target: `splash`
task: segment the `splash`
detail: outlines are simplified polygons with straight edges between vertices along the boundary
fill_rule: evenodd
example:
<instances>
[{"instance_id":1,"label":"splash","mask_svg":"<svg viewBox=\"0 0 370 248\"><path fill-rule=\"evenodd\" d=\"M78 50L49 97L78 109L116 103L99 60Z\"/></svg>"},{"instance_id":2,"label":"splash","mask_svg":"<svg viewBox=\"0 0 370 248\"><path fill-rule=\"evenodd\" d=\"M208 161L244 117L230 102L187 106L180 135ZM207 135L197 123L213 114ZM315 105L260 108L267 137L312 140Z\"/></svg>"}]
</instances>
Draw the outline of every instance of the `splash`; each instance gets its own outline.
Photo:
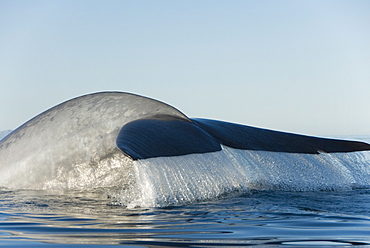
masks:
<instances>
[{"instance_id":1,"label":"splash","mask_svg":"<svg viewBox=\"0 0 370 248\"><path fill-rule=\"evenodd\" d=\"M255 191L268 190L298 191L339 190L349 190L355 187L366 187L370 185L370 152L305 154L272 152L266 151L248 151L235 149L223 146L221 151L203 154L193 154L175 157L163 157L134 161L138 188L136 199L126 205L130 207L161 207L191 203L229 196L247 194Z\"/></svg>"}]
</instances>

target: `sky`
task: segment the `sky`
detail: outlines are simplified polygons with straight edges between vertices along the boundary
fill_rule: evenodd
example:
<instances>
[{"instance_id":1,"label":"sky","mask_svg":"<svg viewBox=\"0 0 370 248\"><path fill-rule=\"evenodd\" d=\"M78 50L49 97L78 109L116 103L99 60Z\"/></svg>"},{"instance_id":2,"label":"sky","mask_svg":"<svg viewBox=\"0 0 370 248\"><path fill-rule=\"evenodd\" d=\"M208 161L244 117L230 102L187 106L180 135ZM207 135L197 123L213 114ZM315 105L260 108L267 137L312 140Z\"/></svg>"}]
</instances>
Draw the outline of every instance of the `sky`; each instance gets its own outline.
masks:
<instances>
[{"instance_id":1,"label":"sky","mask_svg":"<svg viewBox=\"0 0 370 248\"><path fill-rule=\"evenodd\" d=\"M191 0L177 1L143 1L47 0L43 1L0 0L0 130L14 129L38 114L64 101L85 94L102 91L122 91L147 96L170 104L190 117L209 118L277 130L318 136L323 135L355 135L370 134L370 1L316 0L246 1Z\"/></svg>"}]
</instances>

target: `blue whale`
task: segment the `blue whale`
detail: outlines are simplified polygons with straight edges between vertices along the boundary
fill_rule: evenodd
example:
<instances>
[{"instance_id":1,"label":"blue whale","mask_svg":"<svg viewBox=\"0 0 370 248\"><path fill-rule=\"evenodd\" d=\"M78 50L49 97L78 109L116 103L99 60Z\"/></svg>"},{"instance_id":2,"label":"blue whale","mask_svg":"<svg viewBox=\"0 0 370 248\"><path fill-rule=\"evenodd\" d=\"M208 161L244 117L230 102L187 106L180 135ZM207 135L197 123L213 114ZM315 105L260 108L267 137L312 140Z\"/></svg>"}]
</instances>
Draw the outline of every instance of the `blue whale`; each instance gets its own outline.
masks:
<instances>
[{"instance_id":1,"label":"blue whale","mask_svg":"<svg viewBox=\"0 0 370 248\"><path fill-rule=\"evenodd\" d=\"M267 154L293 154L298 161L301 157L294 155L346 154L370 151L370 145L362 142L321 138L276 131L208 119L191 119L172 106L156 100L134 94L118 92L101 92L78 97L60 104L38 115L15 130L0 142L0 186L11 188L33 188L37 189L60 188L107 187L113 184L125 185L130 183L138 169L136 161L156 161L160 158L176 158L192 155L216 154L226 149L232 163L237 162L239 167L249 159L235 158L234 152L271 152ZM261 163L263 158L258 154ZM202 163L200 158L197 163ZM316 161L322 161L321 157Z\"/></svg>"}]
</instances>

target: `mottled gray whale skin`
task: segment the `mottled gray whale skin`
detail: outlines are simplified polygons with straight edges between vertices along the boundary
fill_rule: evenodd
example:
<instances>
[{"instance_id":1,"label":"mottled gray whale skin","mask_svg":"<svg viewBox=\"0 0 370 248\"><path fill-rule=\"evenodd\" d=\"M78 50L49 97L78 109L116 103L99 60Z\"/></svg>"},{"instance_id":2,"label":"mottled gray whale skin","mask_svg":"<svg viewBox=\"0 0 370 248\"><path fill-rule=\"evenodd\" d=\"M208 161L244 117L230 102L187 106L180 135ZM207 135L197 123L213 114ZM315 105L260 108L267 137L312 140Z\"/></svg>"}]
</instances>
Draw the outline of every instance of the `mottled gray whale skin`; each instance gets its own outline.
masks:
<instances>
[{"instance_id":1,"label":"mottled gray whale skin","mask_svg":"<svg viewBox=\"0 0 370 248\"><path fill-rule=\"evenodd\" d=\"M347 141L319 138L281 132L212 120L198 119L190 119L178 110L164 103L148 98L128 93L114 92L101 92L78 97L60 104L38 115L18 128L0 142L0 186L15 188L34 188L38 189L55 188L104 187L130 180L133 174L132 161L158 157L180 156L190 154L198 154L221 151L223 146L244 150L270 151L275 152L316 154L321 153L343 153L370 150L370 145L362 142Z\"/></svg>"},{"instance_id":2,"label":"mottled gray whale skin","mask_svg":"<svg viewBox=\"0 0 370 248\"><path fill-rule=\"evenodd\" d=\"M130 159L116 146L116 140L122 126L135 120L164 115L188 121L188 118L176 109L164 103L148 98L129 93L115 92L101 92L78 97L60 104L38 115L15 130L0 142L0 186L15 188L48 188L45 182L53 181L50 187L73 188L86 185L99 186L106 186L115 180L121 180L122 175L118 178L107 179L107 174L118 173L118 168L125 172L130 170ZM80 178L73 182L69 178ZM86 175L82 178L78 175Z\"/></svg>"}]
</instances>

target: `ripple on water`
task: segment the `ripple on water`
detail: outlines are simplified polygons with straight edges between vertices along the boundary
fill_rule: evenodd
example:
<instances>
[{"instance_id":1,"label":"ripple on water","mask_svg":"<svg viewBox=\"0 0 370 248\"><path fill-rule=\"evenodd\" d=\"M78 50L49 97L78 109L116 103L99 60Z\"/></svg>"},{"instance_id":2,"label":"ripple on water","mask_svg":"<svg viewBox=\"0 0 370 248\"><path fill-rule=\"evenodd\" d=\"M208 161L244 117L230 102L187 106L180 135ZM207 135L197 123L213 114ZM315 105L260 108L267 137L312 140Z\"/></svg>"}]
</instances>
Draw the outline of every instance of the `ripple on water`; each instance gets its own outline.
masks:
<instances>
[{"instance_id":1,"label":"ripple on water","mask_svg":"<svg viewBox=\"0 0 370 248\"><path fill-rule=\"evenodd\" d=\"M75 191L59 194L43 191L3 191L0 195L1 208L0 215L0 244L16 246L17 247L47 245L70 247L77 245L109 245L178 247L183 246L235 246L258 245L285 246L333 246L370 245L370 211L368 204L370 197L370 190L366 189L338 192L260 192L236 198L228 198L190 205L161 208L147 208L127 209L122 206L112 204L112 199L108 198L103 189L99 189L94 192Z\"/></svg>"}]
</instances>

